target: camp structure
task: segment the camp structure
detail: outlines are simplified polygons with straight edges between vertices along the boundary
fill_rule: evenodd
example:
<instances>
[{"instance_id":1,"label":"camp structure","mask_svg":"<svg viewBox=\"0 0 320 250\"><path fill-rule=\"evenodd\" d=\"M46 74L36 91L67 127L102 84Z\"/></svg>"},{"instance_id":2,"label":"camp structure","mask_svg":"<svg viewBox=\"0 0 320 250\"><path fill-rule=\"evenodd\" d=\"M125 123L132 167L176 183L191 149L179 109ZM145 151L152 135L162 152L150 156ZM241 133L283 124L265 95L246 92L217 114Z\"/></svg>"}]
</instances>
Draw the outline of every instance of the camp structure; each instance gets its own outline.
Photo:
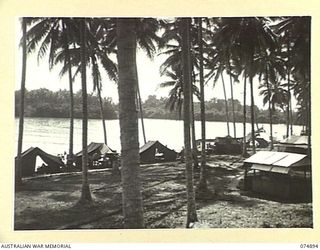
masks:
<instances>
[{"instance_id":1,"label":"camp structure","mask_svg":"<svg viewBox=\"0 0 320 250\"><path fill-rule=\"evenodd\" d=\"M110 148L106 144L102 143L91 142L87 147L88 155L88 159L89 167L92 168L103 168L112 167L113 162L118 158L118 153ZM82 157L83 153L81 151L76 154L76 166L81 169Z\"/></svg>"},{"instance_id":2,"label":"camp structure","mask_svg":"<svg viewBox=\"0 0 320 250\"><path fill-rule=\"evenodd\" d=\"M148 141L146 144L141 147L139 151L140 155L140 162L143 163L151 163L164 162L175 161L177 157L177 153L175 151L168 148L162 144L158 141Z\"/></svg>"},{"instance_id":3,"label":"camp structure","mask_svg":"<svg viewBox=\"0 0 320 250\"><path fill-rule=\"evenodd\" d=\"M64 167L64 164L60 158L56 156L47 153L37 147L30 147L30 148L23 152L21 156L21 165L22 177L33 176L36 172L36 159L38 155L46 165L39 168L37 172L42 173L56 173L61 171L62 167ZM15 164L17 168L17 157L15 157Z\"/></svg>"},{"instance_id":4,"label":"camp structure","mask_svg":"<svg viewBox=\"0 0 320 250\"><path fill-rule=\"evenodd\" d=\"M239 139L231 137L232 136L228 136L224 137L217 137L215 138L214 149L214 153L217 154L233 154L233 155L237 154L241 154L242 150L242 144L239 140Z\"/></svg>"},{"instance_id":5,"label":"camp structure","mask_svg":"<svg viewBox=\"0 0 320 250\"><path fill-rule=\"evenodd\" d=\"M307 154L308 148L308 136L299 136L293 135L281 141L278 144L274 145L277 147L278 151L286 152L297 153Z\"/></svg>"},{"instance_id":6,"label":"camp structure","mask_svg":"<svg viewBox=\"0 0 320 250\"><path fill-rule=\"evenodd\" d=\"M310 159L304 154L291 153L285 152L263 151L259 151L244 161L245 172L244 181L244 189L248 190L268 196L285 200L306 200L311 199L311 164Z\"/></svg>"}]
</instances>

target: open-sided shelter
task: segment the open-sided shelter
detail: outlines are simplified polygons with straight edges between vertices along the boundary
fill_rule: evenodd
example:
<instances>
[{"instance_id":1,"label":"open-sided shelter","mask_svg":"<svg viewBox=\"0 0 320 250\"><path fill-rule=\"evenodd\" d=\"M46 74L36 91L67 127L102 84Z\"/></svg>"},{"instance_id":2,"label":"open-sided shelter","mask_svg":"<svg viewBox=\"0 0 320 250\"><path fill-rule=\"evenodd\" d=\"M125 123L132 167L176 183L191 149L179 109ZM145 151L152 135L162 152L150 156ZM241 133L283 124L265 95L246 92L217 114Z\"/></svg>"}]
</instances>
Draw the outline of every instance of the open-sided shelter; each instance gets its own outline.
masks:
<instances>
[{"instance_id":1,"label":"open-sided shelter","mask_svg":"<svg viewBox=\"0 0 320 250\"><path fill-rule=\"evenodd\" d=\"M308 136L299 136L293 135L289 137L279 142L280 143L276 145L278 149L278 151L281 151L295 153L307 154L308 146Z\"/></svg>"},{"instance_id":2,"label":"open-sided shelter","mask_svg":"<svg viewBox=\"0 0 320 250\"><path fill-rule=\"evenodd\" d=\"M42 160L44 162L47 164L47 170L50 174L51 173L59 172L61 168L65 165L64 164L60 158L56 156L47 153L37 147L30 147L30 148L23 152L21 156L22 172L22 177L31 176L35 173L36 167L36 159L38 155ZM16 167L17 165L17 157L15 157Z\"/></svg>"},{"instance_id":3,"label":"open-sided shelter","mask_svg":"<svg viewBox=\"0 0 320 250\"><path fill-rule=\"evenodd\" d=\"M244 161L245 169L245 179L244 181L245 189L275 197L285 199L298 199L311 197L311 163L307 155L294 153L285 152L261 151L255 154ZM252 174L247 174L249 170Z\"/></svg>"},{"instance_id":4,"label":"open-sided shelter","mask_svg":"<svg viewBox=\"0 0 320 250\"><path fill-rule=\"evenodd\" d=\"M168 148L162 144L158 141L148 141L146 144L141 147L139 151L140 155L140 162L143 163L150 163L165 162L172 161L176 160L177 156L177 154L175 151Z\"/></svg>"}]
</instances>

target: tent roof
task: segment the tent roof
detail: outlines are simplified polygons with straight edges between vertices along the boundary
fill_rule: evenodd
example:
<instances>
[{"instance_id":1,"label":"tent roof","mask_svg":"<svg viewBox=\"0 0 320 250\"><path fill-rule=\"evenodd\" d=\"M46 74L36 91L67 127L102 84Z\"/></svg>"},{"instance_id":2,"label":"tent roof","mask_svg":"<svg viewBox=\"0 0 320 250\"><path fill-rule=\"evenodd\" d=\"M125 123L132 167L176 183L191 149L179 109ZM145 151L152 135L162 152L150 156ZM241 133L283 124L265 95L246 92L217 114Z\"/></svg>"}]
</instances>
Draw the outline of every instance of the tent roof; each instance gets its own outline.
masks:
<instances>
[{"instance_id":1,"label":"tent roof","mask_svg":"<svg viewBox=\"0 0 320 250\"><path fill-rule=\"evenodd\" d=\"M105 154L109 153L112 154L116 152L113 150L105 144L103 143L98 143L92 142L88 145L87 150L88 150L88 154L89 154L97 150L99 150L101 154ZM82 150L76 154L77 157L82 156Z\"/></svg>"},{"instance_id":2,"label":"tent roof","mask_svg":"<svg viewBox=\"0 0 320 250\"><path fill-rule=\"evenodd\" d=\"M168 149L169 150L174 151L170 149L165 146L158 141L148 141L148 142L141 147L140 146L139 153L142 153L146 151L153 146L153 145L158 144L158 145Z\"/></svg>"},{"instance_id":3,"label":"tent roof","mask_svg":"<svg viewBox=\"0 0 320 250\"><path fill-rule=\"evenodd\" d=\"M288 168L289 167L295 167L306 166L310 165L310 159L306 156L308 155L294 153L282 152L281 152L260 151L255 154L244 161L246 163L275 166Z\"/></svg>"},{"instance_id":4,"label":"tent roof","mask_svg":"<svg viewBox=\"0 0 320 250\"><path fill-rule=\"evenodd\" d=\"M139 153L141 153L147 150L157 143L157 142L160 143L157 141L148 141L147 143L142 146L139 150Z\"/></svg>"},{"instance_id":5,"label":"tent roof","mask_svg":"<svg viewBox=\"0 0 320 250\"><path fill-rule=\"evenodd\" d=\"M56 156L49 154L37 147L30 147L30 148L23 152L21 156L22 158L26 157L31 154L31 155L35 157L37 156L41 157L43 161L45 161L48 165L51 161L51 163L54 163L58 165L64 165L64 164L61 159L57 156ZM17 157L16 158L17 160Z\"/></svg>"},{"instance_id":6,"label":"tent roof","mask_svg":"<svg viewBox=\"0 0 320 250\"><path fill-rule=\"evenodd\" d=\"M280 144L286 144L303 145L307 145L308 143L308 136L299 136L293 135L289 137L281 141L280 140Z\"/></svg>"}]
</instances>

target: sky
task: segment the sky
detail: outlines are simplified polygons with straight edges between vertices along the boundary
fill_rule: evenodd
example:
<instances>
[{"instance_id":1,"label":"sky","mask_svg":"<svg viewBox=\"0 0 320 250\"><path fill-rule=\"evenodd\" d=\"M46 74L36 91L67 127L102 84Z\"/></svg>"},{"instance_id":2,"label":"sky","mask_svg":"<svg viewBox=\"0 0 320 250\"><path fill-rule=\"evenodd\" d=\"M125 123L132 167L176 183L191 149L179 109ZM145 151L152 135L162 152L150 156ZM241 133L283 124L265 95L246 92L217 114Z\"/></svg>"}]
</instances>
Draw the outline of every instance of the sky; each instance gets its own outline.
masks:
<instances>
[{"instance_id":1,"label":"sky","mask_svg":"<svg viewBox=\"0 0 320 250\"><path fill-rule=\"evenodd\" d=\"M46 88L52 91L57 91L61 89L69 89L68 77L66 75L61 78L58 76L62 65L58 65L50 71L48 65L48 57L43 58L38 61L36 53L28 55L27 63L26 84L27 91L40 88ZM167 97L170 90L170 88L160 88L159 84L169 79L160 75L159 68L166 58L166 55L155 55L154 60L149 59L143 51L138 49L137 52L137 63L140 92L142 101L145 101L149 95L156 95L158 98L163 97ZM22 50L19 46L19 43L21 35L21 30L18 22L17 21L16 32L16 48L17 46L16 55L16 90L20 89L21 73ZM118 98L117 85L106 77L103 76L105 72L102 73L102 97L111 97L114 103L118 103ZM209 100L213 98L223 99L223 89L221 80L216 83L213 89L213 79L205 86L205 100ZM262 109L267 109L267 105L263 105L262 97L258 93L258 78L254 78L255 89L254 93L255 99L255 105ZM243 79L240 79L240 83L234 83L234 98L243 103ZM93 89L92 80L88 70L87 77L87 85L88 93L92 93ZM228 75L224 76L226 87L227 97L230 98L230 84ZM81 89L80 77L77 77L74 83L74 93ZM246 104L250 104L250 96L248 91ZM293 107L295 106L295 102L293 102Z\"/></svg>"}]
</instances>

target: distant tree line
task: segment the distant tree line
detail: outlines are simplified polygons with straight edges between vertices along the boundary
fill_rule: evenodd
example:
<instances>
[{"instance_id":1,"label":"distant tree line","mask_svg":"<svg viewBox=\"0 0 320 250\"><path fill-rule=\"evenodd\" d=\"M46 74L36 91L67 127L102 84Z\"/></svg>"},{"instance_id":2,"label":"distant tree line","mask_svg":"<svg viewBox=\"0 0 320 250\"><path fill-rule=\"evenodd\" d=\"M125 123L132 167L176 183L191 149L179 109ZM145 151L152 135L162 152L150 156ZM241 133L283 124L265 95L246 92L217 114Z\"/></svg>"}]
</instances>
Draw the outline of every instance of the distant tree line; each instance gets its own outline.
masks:
<instances>
[{"instance_id":1,"label":"distant tree line","mask_svg":"<svg viewBox=\"0 0 320 250\"><path fill-rule=\"evenodd\" d=\"M70 109L69 94L68 90L61 90L54 92L44 88L34 90L26 91L25 100L25 117L40 117L63 118L70 118L69 109ZM147 99L142 103L144 116L145 118L160 119L174 119L178 120L183 118L178 111L170 111L167 106L168 98L164 97L158 98L154 95L149 95ZM214 98L205 102L206 110L206 121L226 121L225 104L225 100ZM118 104L113 103L112 98L104 98L103 103L104 117L107 119L118 119ZM100 119L100 113L98 97L92 94L88 94L88 114L90 119ZM75 118L82 118L81 99L81 92L79 91L74 96L74 114ZM243 107L239 100L234 99L235 118L236 122L243 122ZM268 123L268 111L260 109L255 105L255 113L258 123ZM284 111L279 109L275 109L273 116L274 123L286 124L286 115ZM15 91L15 116L19 115L20 90ZM194 115L196 120L200 120L200 102L194 102ZM299 121L296 113L294 111L293 116L294 124L301 124L301 121ZM231 110L232 100L228 100L229 114L231 117ZM248 120L250 116L250 112L249 111L247 115Z\"/></svg>"},{"instance_id":2,"label":"distant tree line","mask_svg":"<svg viewBox=\"0 0 320 250\"><path fill-rule=\"evenodd\" d=\"M178 111L169 111L168 106L168 98L162 97L159 99L154 95L150 95L146 101L142 105L143 107L144 117L148 118L161 119L181 119L183 118ZM218 121L225 122L226 120L225 103L224 99L214 98L210 100L205 102L206 116L206 121ZM254 111L257 118L257 123L268 123L269 117L268 110L260 109L255 105ZM279 108L274 110L273 117L274 123L282 124L286 124L286 115L285 111ZM238 101L240 100L234 99L235 119L236 122L243 122L243 105ZM194 102L194 112L195 120L200 120L200 102ZM293 123L297 125L303 124L303 121L298 117L296 112L293 112ZM231 99L228 100L229 112L230 117L231 115L231 111L232 101ZM247 120L251 116L250 112L247 112ZM249 110L249 105L247 105L247 109Z\"/></svg>"},{"instance_id":3,"label":"distant tree line","mask_svg":"<svg viewBox=\"0 0 320 250\"><path fill-rule=\"evenodd\" d=\"M28 91L26 89L25 98L25 117L40 117L63 118L70 118L70 95L69 91L65 90L61 90L54 92L44 88ZM92 94L88 94L88 114L89 118L94 119L100 119L99 101L98 97ZM103 107L104 117L107 119L117 119L117 106L113 103L111 98L103 98ZM74 118L82 118L82 100L81 91L74 94ZM19 104L20 100L20 90L15 92L15 116L18 116L20 108Z\"/></svg>"}]
</instances>

